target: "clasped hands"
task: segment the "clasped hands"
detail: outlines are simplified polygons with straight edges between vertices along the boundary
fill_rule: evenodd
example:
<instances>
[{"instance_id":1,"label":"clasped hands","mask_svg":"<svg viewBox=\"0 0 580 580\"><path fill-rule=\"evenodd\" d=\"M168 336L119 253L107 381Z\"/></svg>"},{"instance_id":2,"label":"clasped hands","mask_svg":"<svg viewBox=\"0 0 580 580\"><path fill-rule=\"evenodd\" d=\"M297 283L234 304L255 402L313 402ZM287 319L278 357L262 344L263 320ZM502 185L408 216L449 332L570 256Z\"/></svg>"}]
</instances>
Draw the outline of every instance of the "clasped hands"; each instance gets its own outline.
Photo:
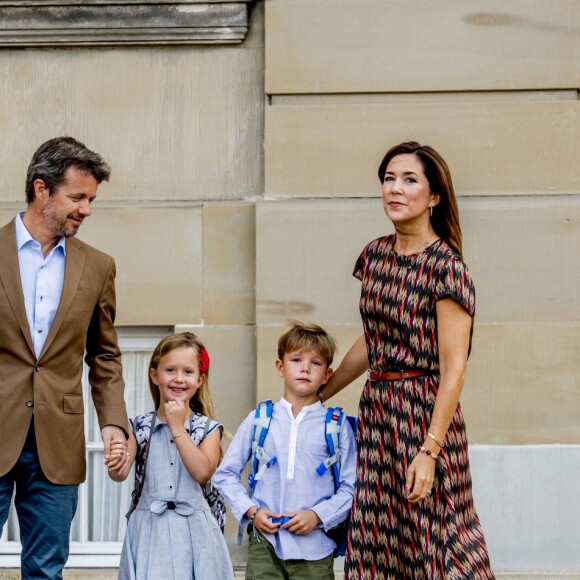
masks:
<instances>
[{"instance_id":1,"label":"clasped hands","mask_svg":"<svg viewBox=\"0 0 580 580\"><path fill-rule=\"evenodd\" d=\"M305 535L311 532L315 528L322 523L315 511L311 510L299 510L285 514L281 514L262 508L256 515L253 522L253 526L260 532L264 534L276 534L281 528L298 535ZM281 518L285 516L291 519L283 524L272 521L272 518ZM250 517L257 508L256 505L246 512L246 517Z\"/></svg>"}]
</instances>

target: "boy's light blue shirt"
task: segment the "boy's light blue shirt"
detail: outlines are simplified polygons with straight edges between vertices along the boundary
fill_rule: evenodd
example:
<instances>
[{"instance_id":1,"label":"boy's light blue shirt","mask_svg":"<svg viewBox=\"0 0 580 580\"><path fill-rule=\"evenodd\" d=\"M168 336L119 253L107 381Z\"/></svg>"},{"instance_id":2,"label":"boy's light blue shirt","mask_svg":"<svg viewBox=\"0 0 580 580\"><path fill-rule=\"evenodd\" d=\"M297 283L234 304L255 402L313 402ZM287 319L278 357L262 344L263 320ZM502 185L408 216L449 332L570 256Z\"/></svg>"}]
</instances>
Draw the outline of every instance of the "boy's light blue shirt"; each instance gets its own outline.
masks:
<instances>
[{"instance_id":1,"label":"boy's light blue shirt","mask_svg":"<svg viewBox=\"0 0 580 580\"><path fill-rule=\"evenodd\" d=\"M214 476L214 484L223 496L235 517L242 523L248 523L245 513L255 504L281 514L308 509L315 511L322 522L324 530L332 529L348 517L353 498L353 491L356 474L356 450L353 432L347 420L342 427L340 445L342 453L339 489L335 492L333 477L330 468L321 477L315 470L329 454L325 436L326 408L319 402L306 407L294 418L290 403L283 398L274 405L269 430L264 442L265 453L270 457L277 456L277 461L268 469L257 483L252 498L248 494L246 482L241 482L241 475L251 455L254 410L249 414L239 428L224 458ZM280 559L318 560L328 556L335 548L334 542L326 536L322 528L318 527L306 535L297 535L281 528L277 534L266 535Z\"/></svg>"}]
</instances>

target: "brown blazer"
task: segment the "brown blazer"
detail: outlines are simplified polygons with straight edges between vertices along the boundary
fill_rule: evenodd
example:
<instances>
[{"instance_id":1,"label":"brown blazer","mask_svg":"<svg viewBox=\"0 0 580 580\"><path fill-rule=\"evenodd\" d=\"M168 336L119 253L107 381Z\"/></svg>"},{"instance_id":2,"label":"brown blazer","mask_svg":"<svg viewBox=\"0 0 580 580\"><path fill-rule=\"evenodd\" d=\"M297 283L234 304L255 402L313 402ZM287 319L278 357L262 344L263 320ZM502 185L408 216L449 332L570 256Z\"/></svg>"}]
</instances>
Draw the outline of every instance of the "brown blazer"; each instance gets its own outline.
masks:
<instances>
[{"instance_id":1,"label":"brown blazer","mask_svg":"<svg viewBox=\"0 0 580 580\"><path fill-rule=\"evenodd\" d=\"M35 432L39 457L44 474L50 481L60 484L79 484L86 478L84 415L81 380L84 356L90 369L89 376L94 404L100 426L117 425L128 431L128 419L123 395L124 389L120 352L114 327L115 309L115 265L112 258L75 238L66 239L66 264L61 300L41 354L37 360L34 351L24 303L16 244L14 220L0 229L0 475L5 475L15 464L22 450L34 411Z\"/></svg>"}]
</instances>

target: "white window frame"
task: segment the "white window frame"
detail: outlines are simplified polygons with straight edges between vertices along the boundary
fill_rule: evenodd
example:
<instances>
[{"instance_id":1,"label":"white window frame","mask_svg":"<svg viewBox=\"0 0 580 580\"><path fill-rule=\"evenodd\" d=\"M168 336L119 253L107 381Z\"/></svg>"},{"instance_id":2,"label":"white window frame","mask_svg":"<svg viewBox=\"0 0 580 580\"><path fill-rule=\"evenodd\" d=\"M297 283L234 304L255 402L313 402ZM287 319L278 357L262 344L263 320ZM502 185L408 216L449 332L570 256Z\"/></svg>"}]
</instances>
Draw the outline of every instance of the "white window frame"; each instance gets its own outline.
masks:
<instances>
[{"instance_id":1,"label":"white window frame","mask_svg":"<svg viewBox=\"0 0 580 580\"><path fill-rule=\"evenodd\" d=\"M116 542L103 542L89 541L89 494L88 483L86 482L79 486L79 498L77 510L73 524L78 530L80 541L71 541L69 558L64 568L118 568L122 546L122 541ZM118 328L119 344L123 352L152 352L162 337L172 332L173 328L145 327ZM21 543L17 541L7 541L7 523L0 538L0 569L7 568L20 568ZM87 380L88 370L86 366L83 375L83 395L85 402L85 409L91 409L85 415L85 433L89 433L89 423L91 415L95 413L90 394L90 387ZM89 455L96 452L102 452L103 448L102 442L92 442L87 440L87 466L89 462ZM131 388L146 389L148 385L126 385L126 395ZM128 485L132 485L132 473L128 478Z\"/></svg>"}]
</instances>

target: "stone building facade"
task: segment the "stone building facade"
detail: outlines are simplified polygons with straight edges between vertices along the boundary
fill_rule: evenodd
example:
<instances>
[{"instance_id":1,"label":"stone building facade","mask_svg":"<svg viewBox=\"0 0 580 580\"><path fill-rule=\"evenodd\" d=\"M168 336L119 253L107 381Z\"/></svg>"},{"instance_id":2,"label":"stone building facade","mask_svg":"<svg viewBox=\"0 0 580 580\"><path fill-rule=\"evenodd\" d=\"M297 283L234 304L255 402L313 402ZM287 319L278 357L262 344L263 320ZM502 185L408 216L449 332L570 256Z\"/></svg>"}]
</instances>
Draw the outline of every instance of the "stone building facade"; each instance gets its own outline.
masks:
<instances>
[{"instance_id":1,"label":"stone building facade","mask_svg":"<svg viewBox=\"0 0 580 580\"><path fill-rule=\"evenodd\" d=\"M193 329L206 343L212 357L211 385L222 422L232 433L257 400L279 396L281 387L274 370L277 340L289 317L320 323L339 339L339 360L362 329L358 313L358 283L349 274L364 243L392 230L382 211L376 168L390 145L411 139L435 146L449 162L458 196L464 233L464 255L475 279L478 300L473 351L462 401L470 439L476 501L497 570L580 573L580 508L575 500L576 482L580 480L580 169L580 6L573 0L439 0L276 0L240 1L56 0L52 2L0 0L0 159L0 217L3 224L24 206L24 175L32 153L43 140L68 133L102 154L113 168L111 182L100 187L94 214L78 236L114 256L117 263L118 326L130 349L171 329ZM89 532L79 542L75 565L95 565ZM361 380L337 397L337 402L355 413ZM227 532L235 564L244 565L244 550L235 546L236 525L230 521ZM0 545L0 565L15 565L5 540ZM104 562L115 565L114 547ZM127 386L134 392L146 384Z\"/></svg>"}]
</instances>

